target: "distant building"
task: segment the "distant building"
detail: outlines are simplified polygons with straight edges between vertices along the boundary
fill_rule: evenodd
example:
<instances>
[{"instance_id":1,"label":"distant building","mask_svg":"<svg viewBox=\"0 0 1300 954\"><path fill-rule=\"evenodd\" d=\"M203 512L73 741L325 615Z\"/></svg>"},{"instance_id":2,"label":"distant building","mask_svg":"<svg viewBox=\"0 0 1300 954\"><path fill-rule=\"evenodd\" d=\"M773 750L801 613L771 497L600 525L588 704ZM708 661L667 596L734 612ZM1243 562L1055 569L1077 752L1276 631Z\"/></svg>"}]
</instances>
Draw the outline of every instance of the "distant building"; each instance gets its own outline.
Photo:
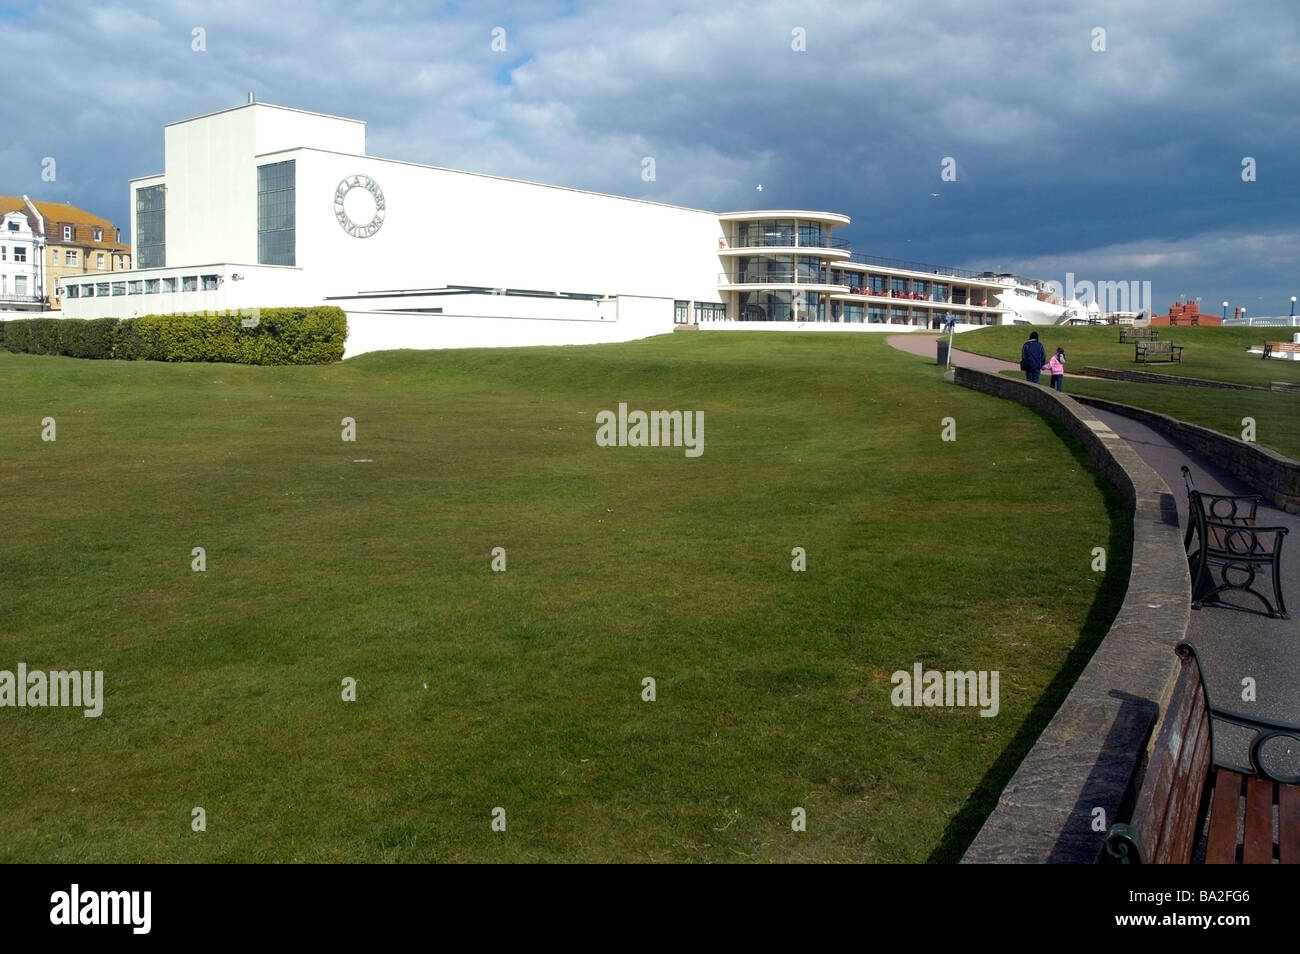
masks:
<instances>
[{"instance_id":1,"label":"distant building","mask_svg":"<svg viewBox=\"0 0 1300 954\"><path fill-rule=\"evenodd\" d=\"M1150 320L1150 324L1154 326L1190 326L1194 325L1209 326L1218 326L1222 324L1222 318L1218 315L1200 312L1199 305L1196 301L1181 302L1177 300L1170 308L1169 313L1161 316L1153 316Z\"/></svg>"},{"instance_id":2,"label":"distant building","mask_svg":"<svg viewBox=\"0 0 1300 954\"><path fill-rule=\"evenodd\" d=\"M42 256L43 242L37 226L19 200L17 207L8 199L0 198L0 312L25 311L39 311L43 309L44 296L42 285Z\"/></svg>"},{"instance_id":3,"label":"distant building","mask_svg":"<svg viewBox=\"0 0 1300 954\"><path fill-rule=\"evenodd\" d=\"M122 242L120 231L112 222L69 204L31 199L27 197L0 196L0 210L21 213L30 232L26 255L33 268L27 294L34 302L21 302L26 310L59 310L62 305L64 280L68 278L131 269L132 253L129 244ZM8 234L0 242L8 245ZM8 283L12 293L12 280ZM8 256L12 262L12 250Z\"/></svg>"}]
</instances>

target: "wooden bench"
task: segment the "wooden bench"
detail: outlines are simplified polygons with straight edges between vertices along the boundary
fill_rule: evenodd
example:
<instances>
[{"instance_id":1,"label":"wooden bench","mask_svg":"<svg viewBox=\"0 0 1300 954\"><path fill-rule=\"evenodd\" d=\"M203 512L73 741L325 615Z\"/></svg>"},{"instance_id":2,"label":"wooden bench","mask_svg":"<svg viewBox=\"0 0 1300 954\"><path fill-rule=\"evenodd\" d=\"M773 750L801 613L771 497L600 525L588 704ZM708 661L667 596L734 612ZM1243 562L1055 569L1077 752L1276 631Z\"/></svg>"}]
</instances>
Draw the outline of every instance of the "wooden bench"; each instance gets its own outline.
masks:
<instances>
[{"instance_id":1,"label":"wooden bench","mask_svg":"<svg viewBox=\"0 0 1300 954\"><path fill-rule=\"evenodd\" d=\"M1176 346L1170 341L1161 341L1157 340L1145 341L1138 340L1135 344L1135 362L1146 363L1153 360L1158 360L1181 363L1181 352L1184 346Z\"/></svg>"},{"instance_id":2,"label":"wooden bench","mask_svg":"<svg viewBox=\"0 0 1300 954\"><path fill-rule=\"evenodd\" d=\"M1254 595L1264 603L1271 618L1288 619L1281 584L1281 554L1283 541L1289 530L1286 526L1259 527L1255 521L1260 495L1237 496L1206 494L1196 490L1190 471L1185 465L1181 468L1187 489L1189 517L1184 542L1192 577L1193 607L1198 609L1207 601L1215 600L1220 592L1229 589L1241 589ZM1258 570L1270 567L1276 605L1253 587ZM1219 574L1217 584L1214 578L1216 568Z\"/></svg>"},{"instance_id":3,"label":"wooden bench","mask_svg":"<svg viewBox=\"0 0 1300 954\"><path fill-rule=\"evenodd\" d=\"M1269 359L1275 354L1279 353L1289 355L1300 354L1300 343L1275 341L1269 341L1264 344L1263 355L1263 359Z\"/></svg>"},{"instance_id":4,"label":"wooden bench","mask_svg":"<svg viewBox=\"0 0 1300 954\"><path fill-rule=\"evenodd\" d=\"M1097 860L1102 863L1139 864L1191 863L1202 846L1206 863L1300 864L1300 774L1289 774L1281 762L1294 768L1294 752L1300 745L1300 725L1255 719L1215 707L1210 700L1194 644L1182 641L1176 648L1179 659L1172 689L1155 729L1130 819L1110 827ZM1250 734L1249 766L1230 765L1214 756L1214 722L1236 726ZM1274 811L1279 825L1274 838Z\"/></svg>"},{"instance_id":5,"label":"wooden bench","mask_svg":"<svg viewBox=\"0 0 1300 954\"><path fill-rule=\"evenodd\" d=\"M1153 341L1158 340L1159 334L1158 329L1147 327L1119 326L1119 343L1124 344L1139 341Z\"/></svg>"}]
</instances>

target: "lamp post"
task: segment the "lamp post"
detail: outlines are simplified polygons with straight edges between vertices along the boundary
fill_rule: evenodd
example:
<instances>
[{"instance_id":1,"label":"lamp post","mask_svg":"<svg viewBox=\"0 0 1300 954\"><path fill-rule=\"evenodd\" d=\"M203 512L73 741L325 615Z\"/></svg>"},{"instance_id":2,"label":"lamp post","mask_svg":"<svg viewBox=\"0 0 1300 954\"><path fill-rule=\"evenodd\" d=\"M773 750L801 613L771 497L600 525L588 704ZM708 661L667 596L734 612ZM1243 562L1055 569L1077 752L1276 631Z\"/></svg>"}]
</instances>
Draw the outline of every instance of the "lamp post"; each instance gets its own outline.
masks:
<instances>
[{"instance_id":1,"label":"lamp post","mask_svg":"<svg viewBox=\"0 0 1300 954\"><path fill-rule=\"evenodd\" d=\"M1223 319L1226 323L1227 318L1226 311L1229 303L1226 300L1222 302L1223 312Z\"/></svg>"},{"instance_id":2,"label":"lamp post","mask_svg":"<svg viewBox=\"0 0 1300 954\"><path fill-rule=\"evenodd\" d=\"M1296 306L1297 296L1291 296L1290 300L1291 304L1290 317L1295 318L1295 310Z\"/></svg>"}]
</instances>

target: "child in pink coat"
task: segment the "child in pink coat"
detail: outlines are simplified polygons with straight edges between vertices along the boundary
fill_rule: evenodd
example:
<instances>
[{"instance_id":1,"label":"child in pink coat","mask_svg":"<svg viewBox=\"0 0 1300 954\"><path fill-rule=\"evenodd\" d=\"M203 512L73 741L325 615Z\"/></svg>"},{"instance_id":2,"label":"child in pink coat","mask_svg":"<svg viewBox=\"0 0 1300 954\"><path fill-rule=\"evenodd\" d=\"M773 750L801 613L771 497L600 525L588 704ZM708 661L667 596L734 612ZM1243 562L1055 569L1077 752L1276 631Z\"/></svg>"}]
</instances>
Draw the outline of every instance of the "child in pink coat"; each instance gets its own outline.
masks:
<instances>
[{"instance_id":1,"label":"child in pink coat","mask_svg":"<svg viewBox=\"0 0 1300 954\"><path fill-rule=\"evenodd\" d=\"M1062 348L1058 347L1055 353L1048 362L1046 368L1051 375L1050 386L1059 391L1063 391L1063 380L1065 360L1065 354Z\"/></svg>"}]
</instances>

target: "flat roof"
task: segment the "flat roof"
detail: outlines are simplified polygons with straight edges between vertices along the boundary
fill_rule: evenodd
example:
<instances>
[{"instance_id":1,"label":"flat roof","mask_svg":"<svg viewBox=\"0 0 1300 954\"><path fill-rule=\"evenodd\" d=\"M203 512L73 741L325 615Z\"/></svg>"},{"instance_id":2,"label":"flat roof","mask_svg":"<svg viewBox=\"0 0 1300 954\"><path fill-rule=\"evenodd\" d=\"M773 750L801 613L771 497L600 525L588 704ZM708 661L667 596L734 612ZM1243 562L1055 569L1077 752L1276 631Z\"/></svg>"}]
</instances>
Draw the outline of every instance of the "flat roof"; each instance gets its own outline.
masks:
<instances>
[{"instance_id":1,"label":"flat roof","mask_svg":"<svg viewBox=\"0 0 1300 954\"><path fill-rule=\"evenodd\" d=\"M293 112L365 125L365 121L302 109L255 101L251 103L246 103L177 121L164 124L164 128L207 118L236 110L257 107Z\"/></svg>"},{"instance_id":2,"label":"flat roof","mask_svg":"<svg viewBox=\"0 0 1300 954\"><path fill-rule=\"evenodd\" d=\"M824 211L802 210L784 210L761 210L718 213L719 220L728 221L742 221L775 218L798 218L828 222L836 222L842 225L850 224L850 217L843 214Z\"/></svg>"}]
</instances>

